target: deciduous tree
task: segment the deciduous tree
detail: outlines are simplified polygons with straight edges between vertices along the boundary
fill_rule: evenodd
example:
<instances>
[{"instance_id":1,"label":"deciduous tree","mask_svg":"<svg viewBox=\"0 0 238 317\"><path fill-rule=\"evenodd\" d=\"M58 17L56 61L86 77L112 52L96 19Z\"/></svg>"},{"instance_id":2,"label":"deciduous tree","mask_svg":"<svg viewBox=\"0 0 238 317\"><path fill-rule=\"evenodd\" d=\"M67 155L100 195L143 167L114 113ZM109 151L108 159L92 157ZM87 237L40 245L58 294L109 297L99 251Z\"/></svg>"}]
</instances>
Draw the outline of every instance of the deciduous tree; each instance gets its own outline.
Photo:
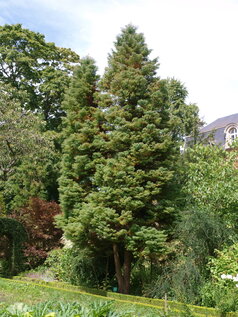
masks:
<instances>
[{"instance_id":1,"label":"deciduous tree","mask_svg":"<svg viewBox=\"0 0 238 317\"><path fill-rule=\"evenodd\" d=\"M61 48L57 47L54 43L50 43L45 41L44 35L23 28L21 24L5 25L0 27L0 82L9 84L20 92L24 92L26 94L20 94L19 98L21 102L21 106L25 109L40 113L46 122L49 129L56 129L60 122L60 119L63 114L61 107L64 92L69 82L69 76L72 71L72 64L78 63L79 59L78 55L69 49Z\"/></svg>"},{"instance_id":2,"label":"deciduous tree","mask_svg":"<svg viewBox=\"0 0 238 317\"><path fill-rule=\"evenodd\" d=\"M24 205L30 196L36 196L40 193L46 192L46 188L50 182L47 178L54 169L47 167L52 163L54 155L53 136L51 132L43 132L44 124L38 115L23 109L18 100L14 98L19 93L9 85L0 84L0 89L0 165L0 190L2 199L1 208L3 210L7 208L9 211L9 202L11 205L16 202L14 197L18 194L21 201ZM42 183L44 179L45 184ZM19 206L19 200L17 205Z\"/></svg>"},{"instance_id":3,"label":"deciduous tree","mask_svg":"<svg viewBox=\"0 0 238 317\"><path fill-rule=\"evenodd\" d=\"M210 210L211 213L221 216L224 220L228 222L230 226L234 228L237 222L237 196L238 186L237 179L238 175L237 162L237 151L228 152L217 146L205 146L199 145L194 148L187 151L185 158L186 179L185 180L184 191L186 195L186 202L188 210L191 206L195 206L201 210Z\"/></svg>"},{"instance_id":4,"label":"deciduous tree","mask_svg":"<svg viewBox=\"0 0 238 317\"><path fill-rule=\"evenodd\" d=\"M202 120L199 117L199 109L197 105L193 103L187 103L188 92L185 86L180 81L173 78L169 78L165 80L166 86L168 92L170 111L171 121L173 125L173 136L175 139L183 141L185 136L189 136L193 138L195 144L199 134L199 129L203 124Z\"/></svg>"}]
</instances>

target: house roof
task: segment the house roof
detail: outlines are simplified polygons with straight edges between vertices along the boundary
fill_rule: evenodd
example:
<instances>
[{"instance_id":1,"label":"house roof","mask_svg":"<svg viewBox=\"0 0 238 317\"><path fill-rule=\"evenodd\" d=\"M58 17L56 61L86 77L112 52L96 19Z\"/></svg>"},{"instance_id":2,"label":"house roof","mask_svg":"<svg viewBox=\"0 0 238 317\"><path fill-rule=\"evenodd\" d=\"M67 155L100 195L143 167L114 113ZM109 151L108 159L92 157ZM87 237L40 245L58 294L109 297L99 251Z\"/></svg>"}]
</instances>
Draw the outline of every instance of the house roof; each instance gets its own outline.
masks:
<instances>
[{"instance_id":1,"label":"house roof","mask_svg":"<svg viewBox=\"0 0 238 317\"><path fill-rule=\"evenodd\" d=\"M206 126L202 128L201 128L200 132L202 133L214 130L225 127L229 124L234 123L234 124L238 123L238 113L231 115L225 117L219 118Z\"/></svg>"}]
</instances>

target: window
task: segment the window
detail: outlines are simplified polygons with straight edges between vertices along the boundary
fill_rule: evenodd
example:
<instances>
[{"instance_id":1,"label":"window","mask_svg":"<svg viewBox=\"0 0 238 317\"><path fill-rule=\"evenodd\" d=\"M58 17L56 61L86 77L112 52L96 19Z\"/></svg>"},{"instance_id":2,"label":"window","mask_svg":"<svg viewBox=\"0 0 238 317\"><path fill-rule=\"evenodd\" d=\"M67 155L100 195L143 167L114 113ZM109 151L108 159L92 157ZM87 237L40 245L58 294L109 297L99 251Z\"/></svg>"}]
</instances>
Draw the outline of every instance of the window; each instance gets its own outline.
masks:
<instances>
[{"instance_id":1,"label":"window","mask_svg":"<svg viewBox=\"0 0 238 317\"><path fill-rule=\"evenodd\" d=\"M224 147L229 148L231 144L238 136L238 128L236 126L232 125L231 127L231 125L225 129L226 145L226 146Z\"/></svg>"},{"instance_id":2,"label":"window","mask_svg":"<svg viewBox=\"0 0 238 317\"><path fill-rule=\"evenodd\" d=\"M228 130L230 140L232 141L237 138L237 129L233 127L229 129L229 132Z\"/></svg>"}]
</instances>

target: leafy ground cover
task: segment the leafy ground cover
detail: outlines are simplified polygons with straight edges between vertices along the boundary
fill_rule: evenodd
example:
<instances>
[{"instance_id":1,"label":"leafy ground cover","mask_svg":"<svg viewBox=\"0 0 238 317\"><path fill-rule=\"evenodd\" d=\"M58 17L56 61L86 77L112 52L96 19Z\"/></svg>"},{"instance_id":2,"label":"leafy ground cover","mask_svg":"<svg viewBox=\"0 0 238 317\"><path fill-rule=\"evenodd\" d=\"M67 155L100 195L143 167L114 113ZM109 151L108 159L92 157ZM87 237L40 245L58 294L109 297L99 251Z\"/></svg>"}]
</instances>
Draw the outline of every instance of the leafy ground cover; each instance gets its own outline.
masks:
<instances>
[{"instance_id":1,"label":"leafy ground cover","mask_svg":"<svg viewBox=\"0 0 238 317\"><path fill-rule=\"evenodd\" d=\"M190 317L194 316L188 311L178 315L178 314L170 312L161 312L153 313L152 311L144 312L135 312L131 309L124 310L120 312L116 311L115 307L113 307L113 303L107 302L92 302L86 305L78 302L73 302L69 303L48 301L44 303L39 303L35 305L30 306L23 303L17 303L10 305L0 305L0 316L5 317L91 317L130 317L149 316L153 317L157 316L164 317L185 316Z\"/></svg>"},{"instance_id":2,"label":"leafy ground cover","mask_svg":"<svg viewBox=\"0 0 238 317\"><path fill-rule=\"evenodd\" d=\"M35 305L30 306L23 303L16 303L12 305L0 308L0 313L2 317L13 317L17 316L26 317L68 317L86 317L90 316L99 317L107 316L114 317L129 317L136 316L132 313L119 313L112 310L112 304L109 302L93 302L87 305L77 302L66 303L62 302L55 302L50 301L43 303L39 303Z\"/></svg>"}]
</instances>

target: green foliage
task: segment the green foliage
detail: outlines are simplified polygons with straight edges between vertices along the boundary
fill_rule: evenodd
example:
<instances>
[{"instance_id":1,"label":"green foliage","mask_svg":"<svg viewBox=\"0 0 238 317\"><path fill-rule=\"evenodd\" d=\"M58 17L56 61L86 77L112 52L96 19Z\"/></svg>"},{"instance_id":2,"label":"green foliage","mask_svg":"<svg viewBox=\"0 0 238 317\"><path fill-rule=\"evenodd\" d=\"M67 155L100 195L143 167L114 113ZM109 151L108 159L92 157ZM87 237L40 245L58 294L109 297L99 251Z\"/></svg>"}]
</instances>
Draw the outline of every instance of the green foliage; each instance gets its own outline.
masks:
<instances>
[{"instance_id":1,"label":"green foliage","mask_svg":"<svg viewBox=\"0 0 238 317\"><path fill-rule=\"evenodd\" d=\"M187 162L185 166L186 172L186 185L183 187L187 196L187 203L202 209L209 209L215 214L219 214L232 227L236 227L237 217L237 196L238 184L237 180L238 174L238 170L235 165L237 155L236 151L232 152L226 151L219 147L203 146L199 145L193 149L189 149L186 154Z\"/></svg>"},{"instance_id":2,"label":"green foliage","mask_svg":"<svg viewBox=\"0 0 238 317\"><path fill-rule=\"evenodd\" d=\"M163 293L167 293L170 298L174 298L186 302L219 306L217 302L225 302L215 298L218 293L223 293L226 298L226 286L222 292L221 285L218 290L215 285L211 287L213 278L207 265L210 258L216 264L216 257L225 245L230 246L237 240L237 176L236 162L237 152L226 152L222 148L198 145L192 149L188 149L183 156L180 173L180 181L183 186L183 194L180 204L181 211L174 231L176 239L173 243L175 247L174 252L167 260L160 276L152 288L152 293L158 296L163 296ZM224 266L229 264L232 258L228 256L223 263ZM230 309L234 309L233 301L231 296L229 305ZM210 287L211 289L210 295L208 295Z\"/></svg>"},{"instance_id":3,"label":"green foliage","mask_svg":"<svg viewBox=\"0 0 238 317\"><path fill-rule=\"evenodd\" d=\"M216 249L222 249L225 242L230 244L236 236L233 229L225 227L222 218L206 209L204 211L193 209L186 212L181 212L180 219L177 223L174 232L176 240L173 241L173 253L170 254L164 264L158 277L154 279L152 283L147 286L145 294L162 298L166 292L169 298L178 300L186 303L201 304L202 300L201 290L208 279L210 274L207 265L210 258L216 255Z\"/></svg>"},{"instance_id":4,"label":"green foliage","mask_svg":"<svg viewBox=\"0 0 238 317\"><path fill-rule=\"evenodd\" d=\"M191 136L196 144L199 132L199 127L201 127L203 123L199 117L199 107L195 104L187 104L186 99L188 95L188 92L184 85L179 81L173 78L170 78L165 81L168 92L170 111L171 121L173 125L173 137L179 140L183 141L185 136Z\"/></svg>"},{"instance_id":5,"label":"green foliage","mask_svg":"<svg viewBox=\"0 0 238 317\"><path fill-rule=\"evenodd\" d=\"M8 212L10 212L26 206L30 198L37 197L44 200L53 201L58 201L57 179L59 170L58 161L59 157L57 152L54 152L53 145L50 141L50 147L42 146L41 148L42 152L36 153L37 157L33 160L30 156L22 159L19 165L15 169L13 174L5 181L1 183L5 204ZM47 135L45 139L49 139Z\"/></svg>"},{"instance_id":6,"label":"green foliage","mask_svg":"<svg viewBox=\"0 0 238 317\"><path fill-rule=\"evenodd\" d=\"M17 91L8 85L0 85L0 112L1 116L0 133L0 183L1 207L5 213L10 210L24 206L30 197L39 195L43 198L49 198L48 194L53 186L52 181L57 173L57 154L55 153L53 141L55 137L53 133L46 133L42 131L44 124L37 115L22 109L18 101L14 97Z\"/></svg>"},{"instance_id":7,"label":"green foliage","mask_svg":"<svg viewBox=\"0 0 238 317\"><path fill-rule=\"evenodd\" d=\"M171 300L176 300L191 304L200 304L201 300L200 289L203 284L204 280L199 267L196 263L193 258L189 256L185 257L180 256L178 259L172 259L171 262L164 263L164 267L160 268L160 274L157 275L152 282L151 282L145 287L144 292L146 296L150 296L158 298L162 298L166 295Z\"/></svg>"},{"instance_id":8,"label":"green foliage","mask_svg":"<svg viewBox=\"0 0 238 317\"><path fill-rule=\"evenodd\" d=\"M211 273L211 280L207 282L204 286L202 290L202 300L204 305L210 305L218 308L225 312L230 311L237 311L238 308L237 303L237 298L238 292L237 288L238 276L237 278L238 272L237 258L238 252L238 244L236 243L219 251L218 249L216 252L216 257L211 257L209 262L208 267Z\"/></svg>"},{"instance_id":9,"label":"green foliage","mask_svg":"<svg viewBox=\"0 0 238 317\"><path fill-rule=\"evenodd\" d=\"M132 258L139 257L150 257L165 253L167 233L166 235L167 224L171 225L174 215L170 192L174 169L174 159L178 153L178 147L171 136L171 129L167 91L164 82L155 76L157 65L157 59L149 60L150 51L146 46L143 35L136 32L136 28L129 24L115 42L115 49L109 57L108 66L98 88L97 83L96 69L92 60L88 59L83 60L80 68L76 71L64 102L64 108L68 112L65 120L62 168L60 182L61 203L66 219L60 221L66 233L78 246L111 254L113 249L120 291L124 280L129 280L131 276L123 277L127 261L129 275Z\"/></svg>"},{"instance_id":10,"label":"green foliage","mask_svg":"<svg viewBox=\"0 0 238 317\"><path fill-rule=\"evenodd\" d=\"M6 280L0 279L1 290L6 294L11 291L17 299L18 301L30 304L29 299L34 298L35 302L50 300L58 305L58 299L60 296L62 305L66 299L68 303L67 308L71 301L76 299L80 302L78 304L84 306L86 302L88 307L96 307L100 304L102 300L110 304L113 300L112 310L118 313L128 312L136 315L137 316L146 316L150 317L161 316L161 317L170 316L221 316L221 312L215 309L190 305L186 305L183 303L161 299L148 298L128 295L118 293L80 287L58 282L48 282L33 280L16 280ZM237 316L237 314L227 314L227 316Z\"/></svg>"},{"instance_id":11,"label":"green foliage","mask_svg":"<svg viewBox=\"0 0 238 317\"><path fill-rule=\"evenodd\" d=\"M99 125L92 119L97 117L98 113L94 101L93 95L96 89L97 76L96 75L96 68L92 59L85 59L81 61L81 67L76 69L70 88L67 92L63 106L67 113L67 117L64 122L64 137L62 169L60 180L61 202L61 206L67 217L74 207L76 201L80 204L92 186L91 176L94 166L93 158L100 158L99 147L101 146L93 139L98 135L99 129Z\"/></svg>"},{"instance_id":12,"label":"green foliage","mask_svg":"<svg viewBox=\"0 0 238 317\"><path fill-rule=\"evenodd\" d=\"M219 215L215 215L205 208L204 211L197 209L192 209L188 212L182 212L181 218L177 225L176 230L176 235L181 244L183 244L179 246L187 253L184 254L192 253L195 258L196 256L196 262L202 267L207 260L208 256L212 256L215 254L215 250L223 248L224 243L231 243L235 235L234 231L230 228L225 228L223 220Z\"/></svg>"},{"instance_id":13,"label":"green foliage","mask_svg":"<svg viewBox=\"0 0 238 317\"><path fill-rule=\"evenodd\" d=\"M1 274L6 276L15 274L21 270L23 266L23 243L27 241L28 238L25 230L21 223L13 219L5 218L0 218L0 239L6 236L8 240L8 245L5 251L5 261L1 270Z\"/></svg>"},{"instance_id":14,"label":"green foliage","mask_svg":"<svg viewBox=\"0 0 238 317\"><path fill-rule=\"evenodd\" d=\"M215 307L221 311L222 313L233 312L237 312L238 308L237 301L238 291L234 286L232 287L224 283L215 283L211 281L208 281L203 287L201 290L202 299L202 303L203 305L207 305L211 307Z\"/></svg>"},{"instance_id":15,"label":"green foliage","mask_svg":"<svg viewBox=\"0 0 238 317\"><path fill-rule=\"evenodd\" d=\"M0 310L1 316L6 317L64 317L68 316L73 317L126 317L131 317L136 316L132 313L122 312L121 313L115 312L115 310L110 302L93 302L89 304L84 304L77 302L66 303L64 302L45 302L33 306L29 306L25 304L21 303L16 303L5 308Z\"/></svg>"},{"instance_id":16,"label":"green foliage","mask_svg":"<svg viewBox=\"0 0 238 317\"><path fill-rule=\"evenodd\" d=\"M237 312L238 308L237 301L238 292L236 288L233 286L233 288L229 287L227 286L229 285L215 284L214 283L209 281L205 284L201 290L202 300L202 304L205 305L212 307L215 307L224 313L231 312Z\"/></svg>"},{"instance_id":17,"label":"green foliage","mask_svg":"<svg viewBox=\"0 0 238 317\"><path fill-rule=\"evenodd\" d=\"M53 273L54 278L60 281L68 282L72 284L76 285L106 289L110 287L111 273L108 268L109 263L109 259L105 258L99 254L95 257L87 251L78 249L74 247L70 248L64 247L64 248L51 251L48 256L43 266L49 270Z\"/></svg>"},{"instance_id":18,"label":"green foliage","mask_svg":"<svg viewBox=\"0 0 238 317\"><path fill-rule=\"evenodd\" d=\"M149 54L151 53L146 44L143 34L136 32L136 27L129 25L123 29L121 34L117 38L115 44L115 48L109 56L108 61L108 67L106 68L102 83L103 88L107 91L112 93L112 95L118 98L117 100L119 104L126 106L132 105L136 106L139 100L143 100L148 93L148 85L156 81L155 74L158 67L157 59L149 60Z\"/></svg>"},{"instance_id":19,"label":"green foliage","mask_svg":"<svg viewBox=\"0 0 238 317\"><path fill-rule=\"evenodd\" d=\"M238 265L237 261L238 253L238 243L234 244L229 246L221 250L216 250L216 257L211 258L209 264L209 265L213 278L220 280L222 274L229 274L235 277L238 273Z\"/></svg>"},{"instance_id":20,"label":"green foliage","mask_svg":"<svg viewBox=\"0 0 238 317\"><path fill-rule=\"evenodd\" d=\"M42 34L25 29L20 24L6 25L0 27L0 82L9 84L19 92L19 98L24 109L29 109L41 113L47 123L47 127L54 130L59 125L61 116L64 115L60 106L62 100L64 91L68 85L73 63L78 63L79 59L78 55L69 49L55 47L55 43L47 43Z\"/></svg>"},{"instance_id":21,"label":"green foliage","mask_svg":"<svg viewBox=\"0 0 238 317\"><path fill-rule=\"evenodd\" d=\"M6 206L3 195L4 194L0 193L0 217L5 217L6 215Z\"/></svg>"},{"instance_id":22,"label":"green foliage","mask_svg":"<svg viewBox=\"0 0 238 317\"><path fill-rule=\"evenodd\" d=\"M97 286L97 271L94 269L100 269L99 267L95 268L90 257L84 252L77 252L73 249L63 248L64 249L59 249L51 251L44 265L50 269L53 273L56 279L62 281L69 282L75 285L84 285L90 287Z\"/></svg>"},{"instance_id":23,"label":"green foliage","mask_svg":"<svg viewBox=\"0 0 238 317\"><path fill-rule=\"evenodd\" d=\"M0 155L0 178L5 181L9 175L13 173L14 169L24 157L30 157L31 160L35 161L40 153L44 150L44 146L50 148L50 143L47 139L41 132L42 124L38 116L26 111L22 110L19 103L16 99L11 99L15 91L8 86L4 85L0 85L0 112L1 116L0 133Z\"/></svg>"},{"instance_id":24,"label":"green foliage","mask_svg":"<svg viewBox=\"0 0 238 317\"><path fill-rule=\"evenodd\" d=\"M0 112L1 116L0 135L0 183L1 207L8 213L26 204L30 197L37 197L50 200L58 200L57 184L59 155L58 150L60 143L55 133L44 133L45 130L60 130L61 117L65 115L61 105L65 90L68 86L74 65L80 61L77 54L68 49L56 47L54 43L47 43L43 35L24 28L19 24L14 25L5 25L0 27Z\"/></svg>"},{"instance_id":25,"label":"green foliage","mask_svg":"<svg viewBox=\"0 0 238 317\"><path fill-rule=\"evenodd\" d=\"M141 227L135 225L135 226L130 229L133 230L133 236L128 238L127 242L128 250L130 250L135 253L134 254L135 257L144 257L148 256L152 258L154 254L155 255L160 254L165 254L166 252L165 242L167 237L163 231L159 231L155 228L149 228L145 226L141 226Z\"/></svg>"},{"instance_id":26,"label":"green foliage","mask_svg":"<svg viewBox=\"0 0 238 317\"><path fill-rule=\"evenodd\" d=\"M70 280L71 273L72 261L73 257L71 257L71 249L55 249L50 252L44 264L44 267L51 270L53 274L54 278L55 278L60 281L62 281L69 282Z\"/></svg>"}]
</instances>

